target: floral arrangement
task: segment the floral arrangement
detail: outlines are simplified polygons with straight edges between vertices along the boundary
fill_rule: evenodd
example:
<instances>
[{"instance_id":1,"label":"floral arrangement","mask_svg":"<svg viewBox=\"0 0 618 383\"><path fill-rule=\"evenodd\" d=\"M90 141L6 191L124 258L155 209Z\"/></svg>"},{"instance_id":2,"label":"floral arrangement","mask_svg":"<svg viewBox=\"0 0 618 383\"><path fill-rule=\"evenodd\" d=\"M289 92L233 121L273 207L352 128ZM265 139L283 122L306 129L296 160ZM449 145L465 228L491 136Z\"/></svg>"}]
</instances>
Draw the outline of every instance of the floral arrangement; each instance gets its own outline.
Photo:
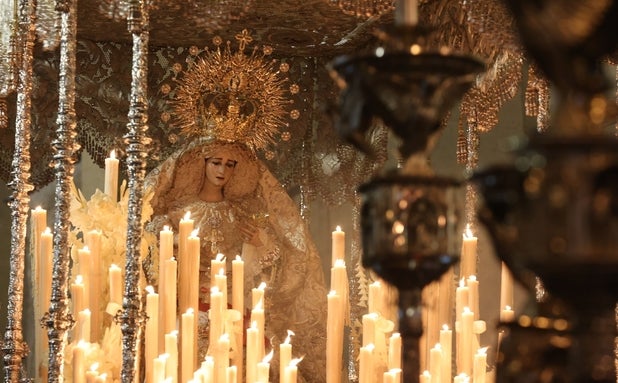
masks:
<instances>
[{"instance_id":1,"label":"floral arrangement","mask_svg":"<svg viewBox=\"0 0 618 383\"><path fill-rule=\"evenodd\" d=\"M109 279L109 267L113 264L123 268L125 264L128 217L128 191L124 180L119 189L119 201L115 201L108 195L97 189L90 199L86 199L82 192L73 185L70 204L70 219L72 226L69 236L69 240L73 262L73 271L80 264L76 253L85 246L84 241L86 233L95 230L99 231L101 240L99 258L101 278L101 297L99 307L89 310L98 310L104 318L101 338L85 344L84 362L87 369L96 363L98 374L105 373L109 381L120 381L122 347L120 326L113 319L114 313L109 312L105 314L107 306L110 300L108 283ZM140 253L143 259L149 257L149 251L156 248L156 235L144 230L141 243ZM78 346L77 340L73 339L67 346L65 362L65 380L72 380L72 349ZM142 214L142 224L149 220L153 212L150 202L153 193L147 192L143 199Z\"/></svg>"}]
</instances>

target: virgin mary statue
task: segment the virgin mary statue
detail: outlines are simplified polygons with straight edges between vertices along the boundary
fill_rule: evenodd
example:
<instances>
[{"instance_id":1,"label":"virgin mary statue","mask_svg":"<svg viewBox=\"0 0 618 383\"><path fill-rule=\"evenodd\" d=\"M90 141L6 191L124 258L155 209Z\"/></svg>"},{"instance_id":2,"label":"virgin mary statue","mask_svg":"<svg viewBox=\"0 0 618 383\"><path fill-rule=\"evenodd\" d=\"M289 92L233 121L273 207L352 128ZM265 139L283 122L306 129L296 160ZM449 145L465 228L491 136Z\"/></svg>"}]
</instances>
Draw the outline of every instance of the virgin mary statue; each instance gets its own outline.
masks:
<instances>
[{"instance_id":1,"label":"virgin mary statue","mask_svg":"<svg viewBox=\"0 0 618 383\"><path fill-rule=\"evenodd\" d=\"M177 93L176 106L180 121L189 140L185 146L170 156L148 175L145 186L155 191L152 199L153 217L147 228L156 232L167 225L177 233L180 220L189 210L200 238L200 266L199 293L200 319L198 327L199 357L208 351L208 318L211 260L222 253L229 264L240 254L245 264L244 292L248 293L262 283L266 285L264 298L266 353L271 346L275 353L271 363L271 381L278 381L278 348L292 330L293 358L304 358L298 365L300 381L325 382L326 290L321 260L306 224L300 216L298 206L255 153L264 142L265 133L273 132L273 121L282 121L276 114L282 111L286 102L275 94L281 86L281 82L270 84L247 77L255 74L256 57L239 54L231 55L227 50L216 54L212 52L188 71ZM258 69L264 71L269 67L261 63ZM280 105L267 104L273 100L280 100ZM252 88L270 86L268 91ZM248 295L244 302L248 304L252 301Z\"/></svg>"}]
</instances>

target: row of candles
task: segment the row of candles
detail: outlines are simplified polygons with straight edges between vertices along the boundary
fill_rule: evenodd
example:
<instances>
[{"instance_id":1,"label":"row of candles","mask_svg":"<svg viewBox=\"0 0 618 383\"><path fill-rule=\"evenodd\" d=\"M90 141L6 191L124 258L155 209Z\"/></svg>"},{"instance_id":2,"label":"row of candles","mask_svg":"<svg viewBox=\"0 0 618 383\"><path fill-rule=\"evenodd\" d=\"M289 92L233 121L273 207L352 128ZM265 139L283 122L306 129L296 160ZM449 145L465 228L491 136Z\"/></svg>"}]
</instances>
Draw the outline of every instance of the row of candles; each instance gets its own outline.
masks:
<instances>
[{"instance_id":1,"label":"row of candles","mask_svg":"<svg viewBox=\"0 0 618 383\"><path fill-rule=\"evenodd\" d=\"M159 296L152 287L147 287L146 368L148 381L179 381L172 372L179 371L182 383L198 379L205 382L211 375L216 383L241 381L243 376L242 347L244 340L255 337L258 341L255 351L247 344L247 381L263 381L269 355L265 355L263 340L263 309L263 286L254 289L251 326L243 333L239 325L228 325L226 318L240 319L244 307L243 266L242 258L238 256L232 262L232 310L227 310L226 262L223 256L213 259L211 267L211 328L210 339L216 340L198 369L196 334L199 278L199 237L188 214L179 223L177 258L173 254L174 233L166 227L159 233ZM453 381L463 381L472 375L474 382L485 382L486 348L479 347L479 334L485 330L485 323L478 318L478 282L475 277L477 258L477 240L467 227L463 237L460 270L461 281L456 290L456 364L458 372ZM383 293L380 282L369 285L368 313L363 316L363 339L359 362L359 381L399 382L401 376L400 355L401 339L382 315L375 302L380 302ZM77 322L73 337L76 342L86 342L99 340L102 321L100 309L87 309L99 307L101 287L101 266L99 262L100 233L96 230L85 234L85 246L77 252L80 268L71 288L73 312ZM331 289L328 296L327 347L327 382L334 383L341 381L345 324L349 324L349 300L345 262L345 233L338 227L332 234ZM446 307L426 316L426 345L438 337L439 341L424 354L424 364L428 367L420 377L422 382L451 382L452 332L446 324L439 330L436 324L451 310ZM31 214L37 273L38 305L41 310L50 304L52 233L46 226L46 212L38 206ZM112 315L120 308L122 296L122 269L116 265L110 265L108 271L110 297L107 310ZM500 301L502 321L513 319L513 281L508 270L503 264ZM281 382L290 383L299 359L291 359L290 337L280 347ZM105 192L117 201L118 160L112 154L105 162ZM452 269L436 285L440 292L437 306L449 306L452 275ZM235 350L226 357L214 355L217 350ZM181 366L177 366L179 353L193 358L181 358ZM209 374L217 364L219 373ZM42 331L38 338L44 343L45 335ZM178 340L180 330L180 351Z\"/></svg>"}]
</instances>

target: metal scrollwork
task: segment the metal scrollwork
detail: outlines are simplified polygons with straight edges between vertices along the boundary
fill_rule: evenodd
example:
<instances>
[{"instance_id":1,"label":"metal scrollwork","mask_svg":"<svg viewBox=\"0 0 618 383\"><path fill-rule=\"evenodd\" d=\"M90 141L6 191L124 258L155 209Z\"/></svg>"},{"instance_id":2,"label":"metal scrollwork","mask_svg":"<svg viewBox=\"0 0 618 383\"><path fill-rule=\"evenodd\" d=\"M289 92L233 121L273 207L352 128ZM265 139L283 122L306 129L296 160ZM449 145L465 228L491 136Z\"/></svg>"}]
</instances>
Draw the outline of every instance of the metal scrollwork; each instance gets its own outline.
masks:
<instances>
[{"instance_id":1,"label":"metal scrollwork","mask_svg":"<svg viewBox=\"0 0 618 383\"><path fill-rule=\"evenodd\" d=\"M146 136L148 116L147 91L148 55L148 43L149 39L148 24L148 0L131 0L129 4L128 27L133 39L132 79L128 120L128 131L124 138L126 142L128 186L129 193L128 202L128 217L125 270L126 274L123 303L123 310L120 317L122 336L122 362L121 379L123 383L132 383L136 381L135 374L139 372L139 341L143 332L144 314L141 305L139 286L140 244L143 228L141 223L142 211L142 201L144 193L144 180L146 173L146 148L151 140Z\"/></svg>"},{"instance_id":2,"label":"metal scrollwork","mask_svg":"<svg viewBox=\"0 0 618 383\"><path fill-rule=\"evenodd\" d=\"M8 295L8 313L7 324L2 347L4 354L5 382L18 382L22 380L21 372L23 360L28 353L28 348L23 339L22 327L26 236L27 219L29 208L29 192L34 189L29 180L30 176L30 146L32 71L32 60L34 41L34 1L28 0L19 1L19 29L21 33L20 43L23 47L23 55L22 66L19 72L19 81L17 87L17 107L15 141L15 149L12 165L12 180L8 186L13 189L10 203L11 211L11 228L12 234L11 241L10 268Z\"/></svg>"},{"instance_id":3,"label":"metal scrollwork","mask_svg":"<svg viewBox=\"0 0 618 383\"><path fill-rule=\"evenodd\" d=\"M59 97L56 138L52 143L54 154L53 158L56 183L55 193L54 234L51 298L49 312L44 315L43 321L47 328L49 349L48 370L47 382L51 383L62 382L64 361L65 334L73 326L73 319L69 311L68 298L68 286L70 262L70 255L68 239L70 227L69 214L70 192L73 181L75 158L78 147L76 139L75 90L75 52L77 28L76 23L76 0L63 0L56 3L56 10L61 13L60 57L59 74Z\"/></svg>"}]
</instances>

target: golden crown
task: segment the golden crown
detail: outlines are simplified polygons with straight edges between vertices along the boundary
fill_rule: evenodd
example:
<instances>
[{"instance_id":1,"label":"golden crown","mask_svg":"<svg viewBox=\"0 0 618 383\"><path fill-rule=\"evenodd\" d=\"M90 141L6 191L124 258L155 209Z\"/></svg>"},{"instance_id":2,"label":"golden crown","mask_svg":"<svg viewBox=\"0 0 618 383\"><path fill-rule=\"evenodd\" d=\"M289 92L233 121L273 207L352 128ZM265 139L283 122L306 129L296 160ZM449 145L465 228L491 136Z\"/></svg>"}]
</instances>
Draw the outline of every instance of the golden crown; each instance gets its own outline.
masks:
<instances>
[{"instance_id":1,"label":"golden crown","mask_svg":"<svg viewBox=\"0 0 618 383\"><path fill-rule=\"evenodd\" d=\"M238 51L233 54L229 40L223 49L220 37L212 39L216 47L213 51L207 48L200 52L195 48L191 48L190 52L195 59L178 82L173 103L173 110L180 132L188 138L204 137L231 142L244 143L250 150L270 150L280 138L285 140L289 139L287 116L293 119L298 118L298 110L288 110L293 101L290 95L297 93L299 88L296 84L289 85L287 75L290 65L267 58L272 52L272 47L264 46L260 52L256 46L250 54L245 54L245 49L253 40L248 31L244 30L235 36L239 46Z\"/></svg>"}]
</instances>

